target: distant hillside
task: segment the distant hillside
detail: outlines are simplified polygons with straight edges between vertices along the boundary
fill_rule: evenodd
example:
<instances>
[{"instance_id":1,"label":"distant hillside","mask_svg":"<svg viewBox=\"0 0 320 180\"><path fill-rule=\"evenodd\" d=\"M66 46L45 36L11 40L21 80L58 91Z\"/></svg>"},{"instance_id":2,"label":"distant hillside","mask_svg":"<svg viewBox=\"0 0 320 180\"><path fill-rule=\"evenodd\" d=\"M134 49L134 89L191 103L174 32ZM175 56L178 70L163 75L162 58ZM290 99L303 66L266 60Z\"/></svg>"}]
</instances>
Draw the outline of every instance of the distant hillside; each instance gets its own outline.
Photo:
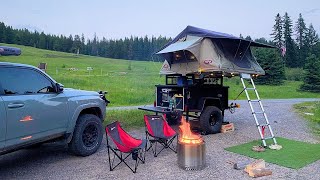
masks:
<instances>
[{"instance_id":1,"label":"distant hillside","mask_svg":"<svg viewBox=\"0 0 320 180\"><path fill-rule=\"evenodd\" d=\"M44 32L30 31L27 29L15 29L10 26L5 25L3 22L0 22L0 43L16 44L34 47L38 48L63 52L76 53L95 56L112 58L132 60L140 60L149 61L153 59L159 60L160 57L156 57L152 56L154 52L156 52L170 40L170 38L162 37L161 36L157 37L151 36L153 37L139 37L133 36L115 40L111 39L107 39L104 37L100 40L95 34L93 39L86 39L83 34L81 35L70 35L67 37L63 35L57 35L45 34Z\"/></svg>"}]
</instances>

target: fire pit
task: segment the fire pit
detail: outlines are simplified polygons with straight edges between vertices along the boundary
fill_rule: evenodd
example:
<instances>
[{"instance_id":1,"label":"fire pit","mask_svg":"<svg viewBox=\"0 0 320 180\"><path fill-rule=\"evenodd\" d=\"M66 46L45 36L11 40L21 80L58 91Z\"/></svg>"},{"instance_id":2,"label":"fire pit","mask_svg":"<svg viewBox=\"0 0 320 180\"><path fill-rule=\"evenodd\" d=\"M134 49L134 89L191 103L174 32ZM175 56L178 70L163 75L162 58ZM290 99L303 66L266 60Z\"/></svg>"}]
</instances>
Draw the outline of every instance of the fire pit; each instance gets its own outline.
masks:
<instances>
[{"instance_id":1,"label":"fire pit","mask_svg":"<svg viewBox=\"0 0 320 180\"><path fill-rule=\"evenodd\" d=\"M192 132L190 128L190 124L182 117L181 121L179 138L177 148L178 160L178 164L180 168L187 170L200 170L204 168L206 163L205 162L206 151L205 148L205 143L201 136Z\"/></svg>"}]
</instances>

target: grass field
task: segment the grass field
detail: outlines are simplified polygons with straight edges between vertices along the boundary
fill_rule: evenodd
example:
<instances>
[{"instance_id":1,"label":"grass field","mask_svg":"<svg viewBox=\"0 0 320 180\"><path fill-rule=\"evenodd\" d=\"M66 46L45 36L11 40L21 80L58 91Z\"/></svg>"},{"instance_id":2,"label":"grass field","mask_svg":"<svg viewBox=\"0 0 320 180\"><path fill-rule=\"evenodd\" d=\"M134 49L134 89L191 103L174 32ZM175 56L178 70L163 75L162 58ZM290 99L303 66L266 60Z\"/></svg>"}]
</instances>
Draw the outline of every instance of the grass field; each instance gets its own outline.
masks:
<instances>
[{"instance_id":1,"label":"grass field","mask_svg":"<svg viewBox=\"0 0 320 180\"><path fill-rule=\"evenodd\" d=\"M298 113L310 122L310 126L311 126L313 130L316 135L320 136L320 102L305 102L307 103L302 103L294 105L294 107Z\"/></svg>"},{"instance_id":2,"label":"grass field","mask_svg":"<svg viewBox=\"0 0 320 180\"><path fill-rule=\"evenodd\" d=\"M236 146L226 148L227 151L229 151L247 156L257 159L263 159L267 162L295 169L298 169L303 167L320 159L320 155L319 151L320 147L320 144L313 144L281 138L277 138L278 143L282 146L282 150L274 150L268 149L264 152L256 152L251 150L253 146L257 145L261 145L261 140L254 141ZM271 144L271 141L268 141L268 144Z\"/></svg>"},{"instance_id":3,"label":"grass field","mask_svg":"<svg viewBox=\"0 0 320 180\"><path fill-rule=\"evenodd\" d=\"M135 105L152 104L155 97L155 90L154 85L164 83L165 77L160 77L159 72L162 63L158 62L150 62L132 61L95 57L58 52L38 49L24 46L3 44L0 45L5 45L18 47L22 49L22 56L17 56L0 57L0 61L13 62L28 64L36 66L41 62L46 62L48 65L47 73L57 81L68 87L79 89L92 90L105 90L109 92L108 99L112 102L109 106L120 106ZM286 81L284 85L280 86L257 86L262 99L289 98L320 98L320 94L303 92L299 92L296 90L302 82L296 81ZM234 99L237 95L242 90L239 78L225 79L226 85L230 86L229 93L229 99ZM87 67L92 67L93 71L87 71ZM238 98L245 99L244 93ZM69 70L74 67L77 70Z\"/></svg>"}]
</instances>

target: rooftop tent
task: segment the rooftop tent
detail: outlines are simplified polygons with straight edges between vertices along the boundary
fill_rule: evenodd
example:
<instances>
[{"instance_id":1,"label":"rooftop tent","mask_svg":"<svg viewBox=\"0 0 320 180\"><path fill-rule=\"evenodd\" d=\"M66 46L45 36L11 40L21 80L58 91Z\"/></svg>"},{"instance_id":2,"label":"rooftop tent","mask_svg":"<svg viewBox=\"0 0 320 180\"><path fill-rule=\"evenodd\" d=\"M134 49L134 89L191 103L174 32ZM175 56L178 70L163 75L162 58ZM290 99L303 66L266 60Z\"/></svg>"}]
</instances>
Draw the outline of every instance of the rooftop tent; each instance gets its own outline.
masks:
<instances>
[{"instance_id":1,"label":"rooftop tent","mask_svg":"<svg viewBox=\"0 0 320 180\"><path fill-rule=\"evenodd\" d=\"M155 54L163 56L166 60L163 65L160 71L160 74L184 74L199 72L220 72L222 71L230 73L246 73L263 75L264 71L260 66L252 55L250 47L254 46L257 47L275 48L271 46L242 39L228 34L211 31L189 26L184 30L161 50Z\"/></svg>"}]
</instances>

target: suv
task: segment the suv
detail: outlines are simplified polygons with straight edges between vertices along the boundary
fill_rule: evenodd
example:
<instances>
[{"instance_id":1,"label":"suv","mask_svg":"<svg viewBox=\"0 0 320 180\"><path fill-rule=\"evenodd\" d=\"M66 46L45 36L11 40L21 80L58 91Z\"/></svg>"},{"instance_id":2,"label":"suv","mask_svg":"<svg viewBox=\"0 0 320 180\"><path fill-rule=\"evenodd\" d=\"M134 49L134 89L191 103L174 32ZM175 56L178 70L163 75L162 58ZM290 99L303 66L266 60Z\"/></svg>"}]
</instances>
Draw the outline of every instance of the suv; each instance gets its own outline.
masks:
<instances>
[{"instance_id":1,"label":"suv","mask_svg":"<svg viewBox=\"0 0 320 180\"><path fill-rule=\"evenodd\" d=\"M109 102L105 97L105 93L79 90L65 88L39 69L32 66L20 64L0 62L0 154L3 154L24 148L37 145L46 142L54 140L65 140L68 144L70 149L74 154L82 156L87 156L95 153L100 146L103 136L103 132L102 123L105 117L106 107Z\"/></svg>"}]
</instances>

